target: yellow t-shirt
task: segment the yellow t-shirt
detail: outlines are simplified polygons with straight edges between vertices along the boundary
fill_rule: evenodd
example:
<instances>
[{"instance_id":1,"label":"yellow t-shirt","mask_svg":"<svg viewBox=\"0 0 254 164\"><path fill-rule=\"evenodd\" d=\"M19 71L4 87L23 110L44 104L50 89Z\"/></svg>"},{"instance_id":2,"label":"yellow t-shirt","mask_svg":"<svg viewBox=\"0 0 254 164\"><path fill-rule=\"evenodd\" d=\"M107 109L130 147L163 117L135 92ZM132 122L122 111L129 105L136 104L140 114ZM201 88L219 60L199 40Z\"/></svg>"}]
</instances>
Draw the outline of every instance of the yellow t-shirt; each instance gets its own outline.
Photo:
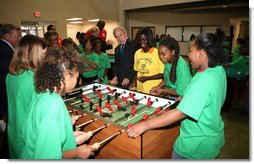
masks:
<instances>
[{"instance_id":1,"label":"yellow t-shirt","mask_svg":"<svg viewBox=\"0 0 254 164\"><path fill-rule=\"evenodd\" d=\"M146 76L152 76L158 74L163 74L164 69L164 65L160 60L158 54L158 49L153 47L147 52L143 52L142 48L138 50L135 52L134 63L134 70L137 71L137 77ZM158 85L161 81L161 79L157 80L149 80L143 83L141 83L138 79L137 82L137 90L138 92L149 93L152 88Z\"/></svg>"}]
</instances>

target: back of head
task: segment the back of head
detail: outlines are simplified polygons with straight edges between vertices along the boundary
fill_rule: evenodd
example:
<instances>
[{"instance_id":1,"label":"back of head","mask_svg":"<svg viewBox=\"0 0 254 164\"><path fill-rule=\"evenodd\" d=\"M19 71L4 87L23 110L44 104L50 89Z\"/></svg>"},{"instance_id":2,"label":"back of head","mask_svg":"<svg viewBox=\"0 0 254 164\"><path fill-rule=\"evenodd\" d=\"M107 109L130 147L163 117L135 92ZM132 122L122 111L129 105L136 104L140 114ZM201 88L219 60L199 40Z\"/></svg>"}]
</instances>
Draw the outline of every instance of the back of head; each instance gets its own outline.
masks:
<instances>
[{"instance_id":1,"label":"back of head","mask_svg":"<svg viewBox=\"0 0 254 164\"><path fill-rule=\"evenodd\" d=\"M197 37L193 34L191 34L190 39L190 41L192 41Z\"/></svg>"},{"instance_id":2,"label":"back of head","mask_svg":"<svg viewBox=\"0 0 254 164\"><path fill-rule=\"evenodd\" d=\"M105 21L103 20L99 20L96 25L101 31L105 26Z\"/></svg>"},{"instance_id":3,"label":"back of head","mask_svg":"<svg viewBox=\"0 0 254 164\"><path fill-rule=\"evenodd\" d=\"M224 32L221 28L217 28L215 34L216 35L220 45L222 46L224 41L225 41L226 36Z\"/></svg>"},{"instance_id":4,"label":"back of head","mask_svg":"<svg viewBox=\"0 0 254 164\"><path fill-rule=\"evenodd\" d=\"M62 46L65 47L66 47L73 44L72 41L71 41L68 39L63 39L62 42Z\"/></svg>"},{"instance_id":5,"label":"back of head","mask_svg":"<svg viewBox=\"0 0 254 164\"><path fill-rule=\"evenodd\" d=\"M36 90L38 93L42 92L46 92L48 89L51 93L55 90L55 86L57 88L57 92L60 91L61 83L64 83L64 72L67 71L67 72L72 75L75 71L81 72L80 73L84 71L84 65L79 57L75 55L73 55L69 52L62 48L50 48L47 52L47 54L41 67L39 67L35 74L35 84Z\"/></svg>"},{"instance_id":6,"label":"back of head","mask_svg":"<svg viewBox=\"0 0 254 164\"><path fill-rule=\"evenodd\" d=\"M56 31L56 29L55 25L51 24L47 26L47 31Z\"/></svg>"},{"instance_id":7,"label":"back of head","mask_svg":"<svg viewBox=\"0 0 254 164\"><path fill-rule=\"evenodd\" d=\"M97 26L93 26L91 29L91 34L95 36L98 36L99 34L99 28Z\"/></svg>"},{"instance_id":8,"label":"back of head","mask_svg":"<svg viewBox=\"0 0 254 164\"><path fill-rule=\"evenodd\" d=\"M227 59L224 51L221 45L221 41L215 34L211 33L204 33L197 36L194 41L194 45L200 50L202 49L207 53L208 59L208 66L211 67L215 67L215 66L223 64Z\"/></svg>"},{"instance_id":9,"label":"back of head","mask_svg":"<svg viewBox=\"0 0 254 164\"><path fill-rule=\"evenodd\" d=\"M29 70L34 71L40 66L45 55L44 53L45 53L44 49L46 49L47 45L47 43L41 38L37 36L29 34L28 34L23 37L20 40L15 50L9 69L11 73L16 75L20 73L21 70Z\"/></svg>"},{"instance_id":10,"label":"back of head","mask_svg":"<svg viewBox=\"0 0 254 164\"><path fill-rule=\"evenodd\" d=\"M239 50L240 54L245 56L249 56L249 47L248 43L244 43L240 45Z\"/></svg>"}]
</instances>

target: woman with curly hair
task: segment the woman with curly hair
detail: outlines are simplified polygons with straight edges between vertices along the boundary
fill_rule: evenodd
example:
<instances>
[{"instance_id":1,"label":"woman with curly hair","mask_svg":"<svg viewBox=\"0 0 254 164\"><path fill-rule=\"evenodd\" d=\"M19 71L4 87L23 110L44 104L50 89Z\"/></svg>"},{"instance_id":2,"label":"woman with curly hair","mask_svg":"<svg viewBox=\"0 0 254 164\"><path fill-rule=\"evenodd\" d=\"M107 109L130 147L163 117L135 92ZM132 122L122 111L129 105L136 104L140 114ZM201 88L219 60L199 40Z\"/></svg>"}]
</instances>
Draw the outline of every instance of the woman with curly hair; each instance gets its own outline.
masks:
<instances>
[{"instance_id":1,"label":"woman with curly hair","mask_svg":"<svg viewBox=\"0 0 254 164\"><path fill-rule=\"evenodd\" d=\"M53 49L48 51L47 55L41 67L36 70L35 77L35 88L38 93L31 104L29 114L24 126L22 135L26 145L22 149L21 154L21 158L30 159L51 159L84 158L88 158L97 149L89 145L82 145L77 147L77 144L82 144L87 138L87 133L79 134L83 138L82 142L79 142L73 131L72 126L71 119L65 104L61 96L65 93L70 93L76 85L79 72L83 72L83 65L78 57L70 54L70 53L60 49Z\"/></svg>"}]
</instances>

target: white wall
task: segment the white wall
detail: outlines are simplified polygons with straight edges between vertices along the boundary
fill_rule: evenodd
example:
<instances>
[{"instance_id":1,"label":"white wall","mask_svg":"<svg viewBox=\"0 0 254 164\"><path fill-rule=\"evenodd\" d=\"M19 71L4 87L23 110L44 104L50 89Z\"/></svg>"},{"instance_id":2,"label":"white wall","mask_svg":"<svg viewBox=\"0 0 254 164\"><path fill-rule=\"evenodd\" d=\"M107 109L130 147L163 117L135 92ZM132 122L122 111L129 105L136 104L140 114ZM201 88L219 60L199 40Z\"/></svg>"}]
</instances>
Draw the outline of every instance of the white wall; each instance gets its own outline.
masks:
<instances>
[{"instance_id":1,"label":"white wall","mask_svg":"<svg viewBox=\"0 0 254 164\"><path fill-rule=\"evenodd\" d=\"M134 11L136 12L129 12L128 14L128 18L127 23L129 26L128 31L131 35L131 27L153 26L155 26L155 34L164 34L165 32L165 26L176 26L197 25L221 25L222 29L226 32L224 33L229 33L230 27L230 22L231 18L247 17L248 19L248 11L244 13L239 12L233 13L185 13L167 12L163 11L163 12L158 11L150 12ZM185 55L189 54L188 53L188 46L187 42L180 42L180 54Z\"/></svg>"}]
</instances>

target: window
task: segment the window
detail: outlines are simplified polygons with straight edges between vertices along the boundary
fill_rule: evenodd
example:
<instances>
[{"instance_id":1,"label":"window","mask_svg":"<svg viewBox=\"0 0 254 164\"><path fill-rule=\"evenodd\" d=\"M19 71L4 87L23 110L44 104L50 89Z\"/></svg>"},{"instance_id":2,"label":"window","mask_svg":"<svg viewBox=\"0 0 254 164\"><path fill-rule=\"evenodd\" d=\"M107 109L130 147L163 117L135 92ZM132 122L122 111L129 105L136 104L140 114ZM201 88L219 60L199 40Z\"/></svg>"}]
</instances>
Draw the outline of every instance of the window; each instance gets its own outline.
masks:
<instances>
[{"instance_id":1,"label":"window","mask_svg":"<svg viewBox=\"0 0 254 164\"><path fill-rule=\"evenodd\" d=\"M166 29L166 35L168 35L168 34L172 37L176 39L176 41L182 41L183 34L182 30L183 32L183 27L169 27L167 28Z\"/></svg>"},{"instance_id":2,"label":"window","mask_svg":"<svg viewBox=\"0 0 254 164\"><path fill-rule=\"evenodd\" d=\"M55 24L55 22L47 21L32 22L26 21L21 21L21 26L22 36L26 35L27 34L31 34L36 35L40 37L43 37L44 34L47 30L47 26L51 24Z\"/></svg>"},{"instance_id":3,"label":"window","mask_svg":"<svg viewBox=\"0 0 254 164\"><path fill-rule=\"evenodd\" d=\"M139 29L143 28L141 27L132 27L131 30L131 36L134 40ZM150 28L152 30L153 34L154 37L155 35L155 28L156 27L152 26L147 27Z\"/></svg>"},{"instance_id":4,"label":"window","mask_svg":"<svg viewBox=\"0 0 254 164\"><path fill-rule=\"evenodd\" d=\"M200 33L209 32L215 33L216 29L217 28L221 28L221 26L217 25L195 25L193 26L167 26L165 27L166 35L168 34L172 37L176 39L176 41L182 42L186 42L190 40L190 37L193 33L196 36L198 36Z\"/></svg>"}]
</instances>

